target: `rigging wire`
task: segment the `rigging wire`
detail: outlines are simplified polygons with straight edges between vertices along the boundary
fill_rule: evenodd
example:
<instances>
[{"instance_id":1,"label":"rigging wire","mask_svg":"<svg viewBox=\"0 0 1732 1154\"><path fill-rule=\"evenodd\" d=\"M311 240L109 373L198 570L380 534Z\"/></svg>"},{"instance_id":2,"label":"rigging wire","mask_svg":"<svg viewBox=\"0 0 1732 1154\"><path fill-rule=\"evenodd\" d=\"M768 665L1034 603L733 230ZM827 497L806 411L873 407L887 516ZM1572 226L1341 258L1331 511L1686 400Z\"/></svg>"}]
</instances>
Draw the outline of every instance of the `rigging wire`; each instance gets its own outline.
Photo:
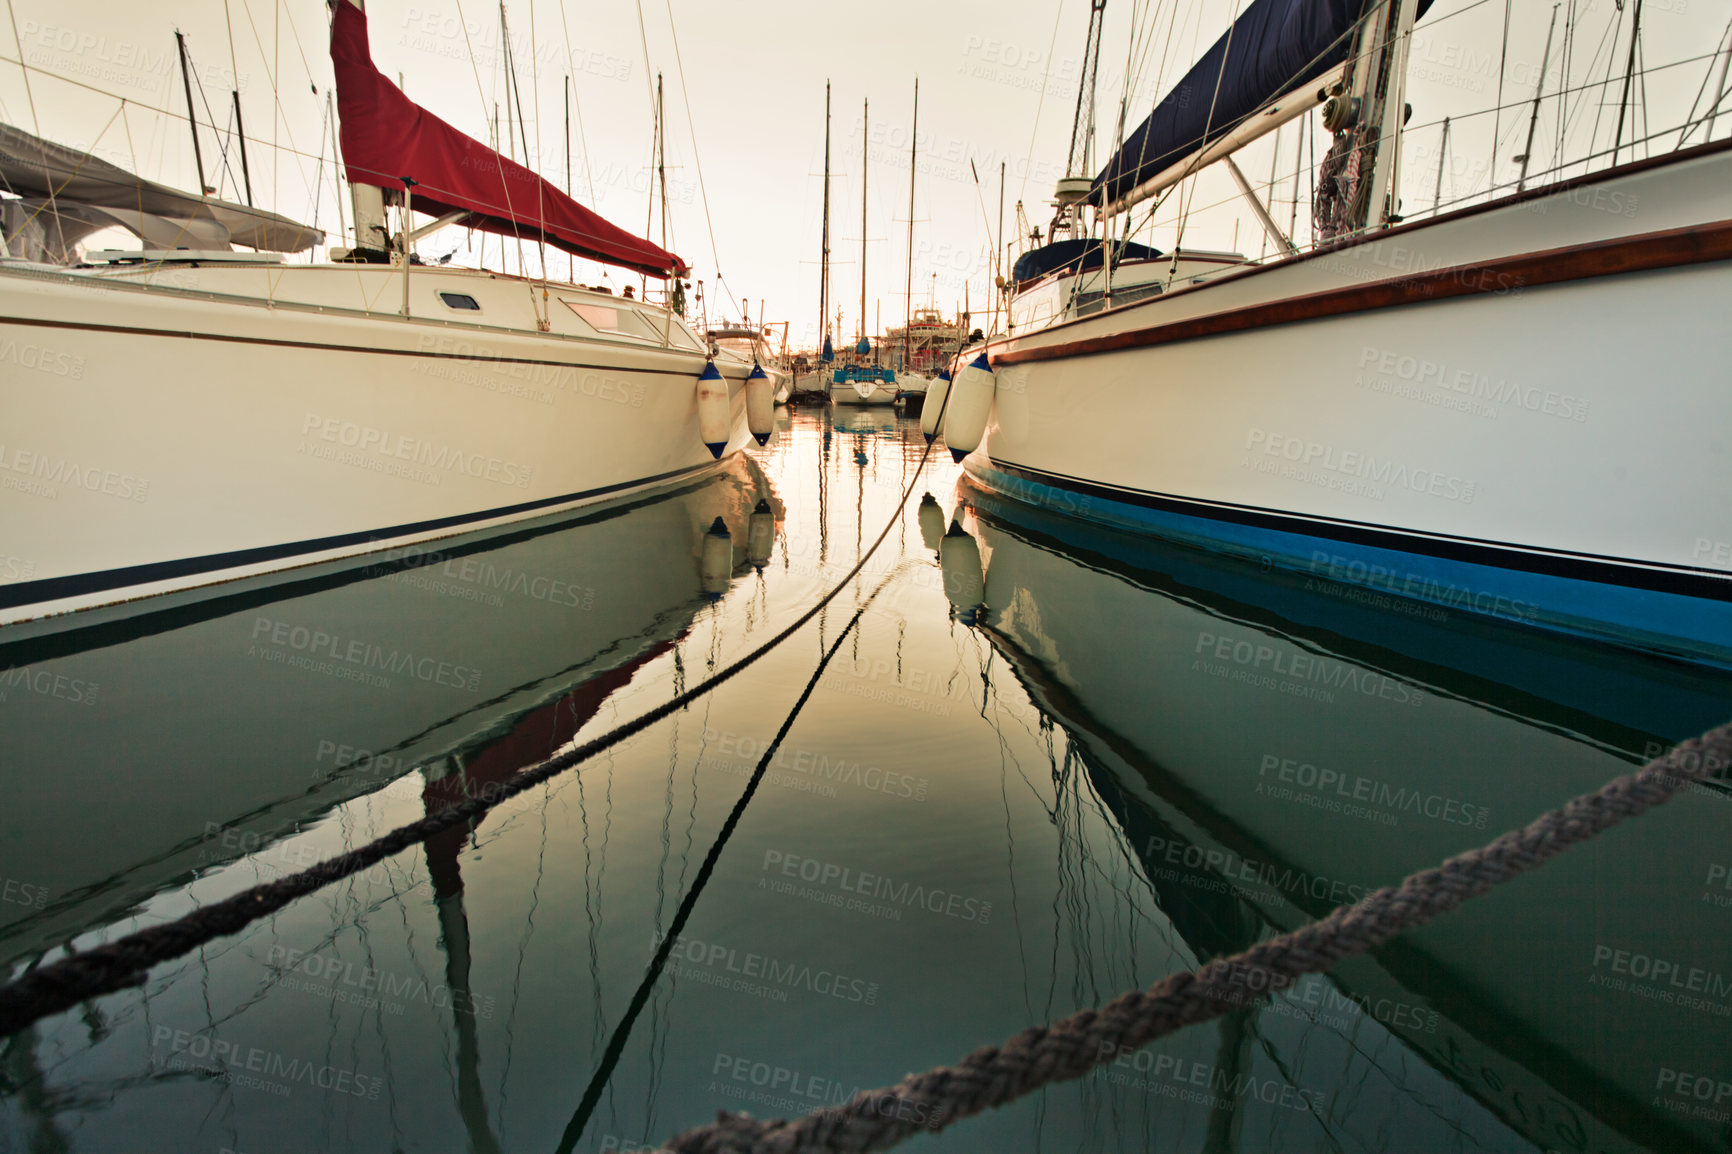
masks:
<instances>
[{"instance_id":1,"label":"rigging wire","mask_svg":"<svg viewBox=\"0 0 1732 1154\"><path fill-rule=\"evenodd\" d=\"M717 274L716 279L736 308L745 314L723 277L703 172L697 134L691 111L688 86L686 82L675 23L670 0L665 0L676 63L676 70L679 76L682 100L686 111L701 201L703 205L705 220Z\"/></svg>"},{"instance_id":2,"label":"rigging wire","mask_svg":"<svg viewBox=\"0 0 1732 1154\"><path fill-rule=\"evenodd\" d=\"M721 856L780 747L838 650L877 596L913 562L905 562L889 573L858 607L821 658L801 694L766 747L744 789L725 820L666 931L657 930L657 948L627 1008L616 1025L576 1111L562 1135L556 1154L569 1154L576 1147L616 1067L638 1017L657 985L686 925Z\"/></svg>"},{"instance_id":3,"label":"rigging wire","mask_svg":"<svg viewBox=\"0 0 1732 1154\"><path fill-rule=\"evenodd\" d=\"M593 206L595 199L595 192L585 131L581 111L581 102L577 95L575 78L568 74L573 110L576 117L589 199ZM572 58L570 46L569 30L566 17L564 0L560 0L559 6L567 61Z\"/></svg>"},{"instance_id":4,"label":"rigging wire","mask_svg":"<svg viewBox=\"0 0 1732 1154\"><path fill-rule=\"evenodd\" d=\"M1059 0L1055 14L1055 21L1047 55L1047 66L1043 73L1041 87L1028 147L1023 166L1023 177L1018 193L1019 202L1025 197L1029 174L1032 172L1035 143L1051 72L1063 10L1064 0Z\"/></svg>"}]
</instances>

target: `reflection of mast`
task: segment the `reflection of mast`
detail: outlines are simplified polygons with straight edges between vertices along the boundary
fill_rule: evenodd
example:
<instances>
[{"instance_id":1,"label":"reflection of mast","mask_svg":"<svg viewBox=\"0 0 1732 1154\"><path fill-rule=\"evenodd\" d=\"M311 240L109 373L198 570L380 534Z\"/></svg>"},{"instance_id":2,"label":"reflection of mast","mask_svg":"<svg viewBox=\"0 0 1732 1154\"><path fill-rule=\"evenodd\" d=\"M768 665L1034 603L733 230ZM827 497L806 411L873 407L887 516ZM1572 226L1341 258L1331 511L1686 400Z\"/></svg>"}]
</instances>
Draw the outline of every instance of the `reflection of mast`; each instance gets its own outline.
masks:
<instances>
[{"instance_id":1,"label":"reflection of mast","mask_svg":"<svg viewBox=\"0 0 1732 1154\"><path fill-rule=\"evenodd\" d=\"M458 1109L468 1132L470 1149L477 1154L498 1154L500 1147L490 1128L485 1092L481 1084L475 1002L470 986L471 949L459 858L465 841L472 834L473 826L467 824L450 827L423 843L440 927L439 943L446 957L446 980L457 1038ZM503 758L489 758L485 750L472 766L464 766L460 754L450 757L448 775L428 782L423 790L425 812L432 813L496 785L513 772Z\"/></svg>"},{"instance_id":2,"label":"reflection of mast","mask_svg":"<svg viewBox=\"0 0 1732 1154\"><path fill-rule=\"evenodd\" d=\"M442 832L435 840L449 841L450 847L436 849L431 839L425 846L429 870L433 879L435 904L440 927L440 943L446 956L446 979L457 1036L458 1107L469 1135L469 1148L476 1154L498 1154L500 1147L490 1128L485 1093L480 1081L479 1052L474 1000L470 987L471 960L468 924L463 902L457 854L468 831L458 827Z\"/></svg>"},{"instance_id":3,"label":"reflection of mast","mask_svg":"<svg viewBox=\"0 0 1732 1154\"><path fill-rule=\"evenodd\" d=\"M454 825L426 840L424 847L440 929L440 943L446 958L446 980L457 1038L458 1109L468 1132L471 1154L499 1154L501 1147L491 1130L485 1092L481 1082L476 999L470 987L472 955L460 859L466 841L473 835L473 824ZM641 666L672 647L664 642L623 666L596 677L555 702L524 715L507 735L483 747L466 762L460 753L449 758L447 775L428 781L423 790L424 809L429 814L472 797L489 795L523 767L542 760L571 739L616 689L628 683Z\"/></svg>"},{"instance_id":4,"label":"reflection of mast","mask_svg":"<svg viewBox=\"0 0 1732 1154\"><path fill-rule=\"evenodd\" d=\"M26 1149L43 1154L63 1154L71 1149L66 1137L59 1132L55 1124L56 1106L45 1091L45 1077L36 1060L35 1047L37 1040L35 1027L7 1037L0 1049L0 1091L18 1104L20 1111L28 1121L24 1128Z\"/></svg>"},{"instance_id":5,"label":"reflection of mast","mask_svg":"<svg viewBox=\"0 0 1732 1154\"><path fill-rule=\"evenodd\" d=\"M1239 1009L1224 1015L1217 1023L1221 1038L1214 1074L1224 1085L1240 1086L1241 1071L1247 1063L1255 1010ZM1229 1151L1243 1149L1240 1141L1244 1117L1241 1108L1243 1097L1235 1094L1214 1095L1215 1101L1210 1110L1203 1149Z\"/></svg>"}]
</instances>

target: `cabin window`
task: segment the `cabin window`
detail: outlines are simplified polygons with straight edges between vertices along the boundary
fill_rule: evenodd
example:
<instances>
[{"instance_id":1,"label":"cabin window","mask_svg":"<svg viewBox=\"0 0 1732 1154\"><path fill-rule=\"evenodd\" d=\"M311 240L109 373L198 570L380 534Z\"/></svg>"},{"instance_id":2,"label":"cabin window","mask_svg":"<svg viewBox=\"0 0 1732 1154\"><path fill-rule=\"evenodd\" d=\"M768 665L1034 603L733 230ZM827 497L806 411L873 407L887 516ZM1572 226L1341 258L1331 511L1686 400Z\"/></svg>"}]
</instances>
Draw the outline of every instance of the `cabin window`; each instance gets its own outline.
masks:
<instances>
[{"instance_id":1,"label":"cabin window","mask_svg":"<svg viewBox=\"0 0 1732 1154\"><path fill-rule=\"evenodd\" d=\"M582 321L593 330L604 333L660 341L661 329L653 328L637 310L627 305L613 305L560 298L562 302Z\"/></svg>"},{"instance_id":2,"label":"cabin window","mask_svg":"<svg viewBox=\"0 0 1732 1154\"><path fill-rule=\"evenodd\" d=\"M455 310L475 311L480 312L482 308L473 296L466 294L440 291L438 295L443 303L448 307Z\"/></svg>"}]
</instances>

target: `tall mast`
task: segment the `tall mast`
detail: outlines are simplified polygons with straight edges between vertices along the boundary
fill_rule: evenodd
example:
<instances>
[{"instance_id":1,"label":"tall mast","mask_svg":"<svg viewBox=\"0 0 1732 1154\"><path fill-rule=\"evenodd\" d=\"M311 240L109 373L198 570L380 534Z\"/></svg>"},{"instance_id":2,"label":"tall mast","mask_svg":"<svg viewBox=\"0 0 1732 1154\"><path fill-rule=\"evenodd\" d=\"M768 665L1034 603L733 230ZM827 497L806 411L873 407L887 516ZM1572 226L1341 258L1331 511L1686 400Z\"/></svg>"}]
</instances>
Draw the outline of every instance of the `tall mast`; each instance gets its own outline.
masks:
<instances>
[{"instance_id":1,"label":"tall mast","mask_svg":"<svg viewBox=\"0 0 1732 1154\"><path fill-rule=\"evenodd\" d=\"M572 182L571 111L571 77L569 73L564 77L564 118L565 190L568 196L574 196L575 192ZM575 256L568 253L568 280L575 283Z\"/></svg>"},{"instance_id":2,"label":"tall mast","mask_svg":"<svg viewBox=\"0 0 1732 1154\"><path fill-rule=\"evenodd\" d=\"M861 295L859 321L860 337L865 338L865 326L864 321L867 292L866 274L867 268L867 166L869 162L869 98L863 101L863 139L862 152L863 156L862 177Z\"/></svg>"},{"instance_id":3,"label":"tall mast","mask_svg":"<svg viewBox=\"0 0 1732 1154\"><path fill-rule=\"evenodd\" d=\"M993 242L993 254L989 264L989 275L994 276L995 280L993 287L993 307L989 324L996 330L996 313L1000 302L1006 295L1001 261L1004 249L1003 238L1006 163L1001 161L1001 177L998 202L998 213L997 232Z\"/></svg>"},{"instance_id":4,"label":"tall mast","mask_svg":"<svg viewBox=\"0 0 1732 1154\"><path fill-rule=\"evenodd\" d=\"M665 163L665 105L662 73L657 73L657 108L656 151L657 175L661 205L661 246L665 251L669 245L668 232L668 202Z\"/></svg>"},{"instance_id":5,"label":"tall mast","mask_svg":"<svg viewBox=\"0 0 1732 1154\"><path fill-rule=\"evenodd\" d=\"M1526 142L1523 153L1517 159L1521 165L1516 191L1523 191L1531 159L1543 93L1546 72L1549 66L1550 51L1557 20L1559 4L1554 4L1538 80L1533 100Z\"/></svg>"},{"instance_id":6,"label":"tall mast","mask_svg":"<svg viewBox=\"0 0 1732 1154\"><path fill-rule=\"evenodd\" d=\"M912 271L914 227L915 184L917 159L918 101L918 77L914 83L914 101L911 134L910 194L909 205L907 278L905 292L905 316L903 370L909 371L912 288Z\"/></svg>"},{"instance_id":7,"label":"tall mast","mask_svg":"<svg viewBox=\"0 0 1732 1154\"><path fill-rule=\"evenodd\" d=\"M1382 228L1397 210L1400 153L1405 115L1405 89L1408 53L1416 8L1415 0L1390 0L1381 48L1387 50L1387 71L1382 98L1372 124L1375 151L1370 203L1367 207L1367 228Z\"/></svg>"},{"instance_id":8,"label":"tall mast","mask_svg":"<svg viewBox=\"0 0 1732 1154\"><path fill-rule=\"evenodd\" d=\"M1094 98L1105 0L1092 0L1090 18L1081 73L1081 78L1066 175L1070 177L1089 175L1094 129Z\"/></svg>"},{"instance_id":9,"label":"tall mast","mask_svg":"<svg viewBox=\"0 0 1732 1154\"><path fill-rule=\"evenodd\" d=\"M830 160L831 138L831 83L826 81L826 120L823 201L823 219L820 290L820 322L819 343L820 355L825 341L829 334L828 301L828 263L830 252Z\"/></svg>"}]
</instances>

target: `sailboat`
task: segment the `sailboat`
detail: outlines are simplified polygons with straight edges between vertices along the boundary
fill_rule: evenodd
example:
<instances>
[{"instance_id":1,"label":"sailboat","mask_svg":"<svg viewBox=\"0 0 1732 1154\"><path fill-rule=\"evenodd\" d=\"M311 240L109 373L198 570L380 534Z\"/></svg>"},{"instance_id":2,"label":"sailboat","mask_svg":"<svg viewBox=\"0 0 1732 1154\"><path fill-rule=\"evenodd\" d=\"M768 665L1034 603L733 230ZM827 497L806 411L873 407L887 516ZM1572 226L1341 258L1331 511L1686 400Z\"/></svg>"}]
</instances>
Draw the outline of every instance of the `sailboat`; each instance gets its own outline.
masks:
<instances>
[{"instance_id":1,"label":"sailboat","mask_svg":"<svg viewBox=\"0 0 1732 1154\"><path fill-rule=\"evenodd\" d=\"M433 228L456 224L679 283L688 267L678 256L610 224L523 166L463 134L412 102L373 66L362 0L334 4L330 43L357 242L324 263L286 263L282 253L309 250L322 234L278 216L164 187L13 128L0 137L0 174L23 199L5 203L8 257L0 262L0 346L34 350L38 371L4 374L0 515L18 571L0 587L0 625L194 590L309 566L352 563L362 555L634 497L698 479L745 445L744 366L711 364L705 344L674 308L544 278L421 264L413 244ZM143 248L77 254L76 240L109 223L130 228ZM415 228L413 212L436 218Z\"/></svg>"},{"instance_id":2,"label":"sailboat","mask_svg":"<svg viewBox=\"0 0 1732 1154\"><path fill-rule=\"evenodd\" d=\"M1408 52L1423 0L1254 0L1094 176L1076 162L1057 188L1054 228L1012 271L1009 328L964 353L991 404L969 405L959 376L944 434L979 484L1005 495L1366 591L1694 661L1732 665L1732 491L1725 483L1732 293L1732 140L1688 143L1708 115L1675 129L1677 148L1632 161L1628 142L1588 159L1605 167L1535 185L1526 175L1473 204L1403 219L1398 194ZM1267 262L1130 243L1127 212L1218 163L1232 174L1279 251ZM1236 149L1317 109L1332 140L1313 198L1318 243L1302 252L1267 214L1232 160Z\"/></svg>"},{"instance_id":3,"label":"sailboat","mask_svg":"<svg viewBox=\"0 0 1732 1154\"><path fill-rule=\"evenodd\" d=\"M862 405L891 405L896 399L896 376L893 370L878 363L872 340L866 329L867 280L867 196L869 156L869 100L863 103L863 121L860 280L860 334L854 347L854 363L836 367L832 372L832 399L835 404Z\"/></svg>"}]
</instances>

